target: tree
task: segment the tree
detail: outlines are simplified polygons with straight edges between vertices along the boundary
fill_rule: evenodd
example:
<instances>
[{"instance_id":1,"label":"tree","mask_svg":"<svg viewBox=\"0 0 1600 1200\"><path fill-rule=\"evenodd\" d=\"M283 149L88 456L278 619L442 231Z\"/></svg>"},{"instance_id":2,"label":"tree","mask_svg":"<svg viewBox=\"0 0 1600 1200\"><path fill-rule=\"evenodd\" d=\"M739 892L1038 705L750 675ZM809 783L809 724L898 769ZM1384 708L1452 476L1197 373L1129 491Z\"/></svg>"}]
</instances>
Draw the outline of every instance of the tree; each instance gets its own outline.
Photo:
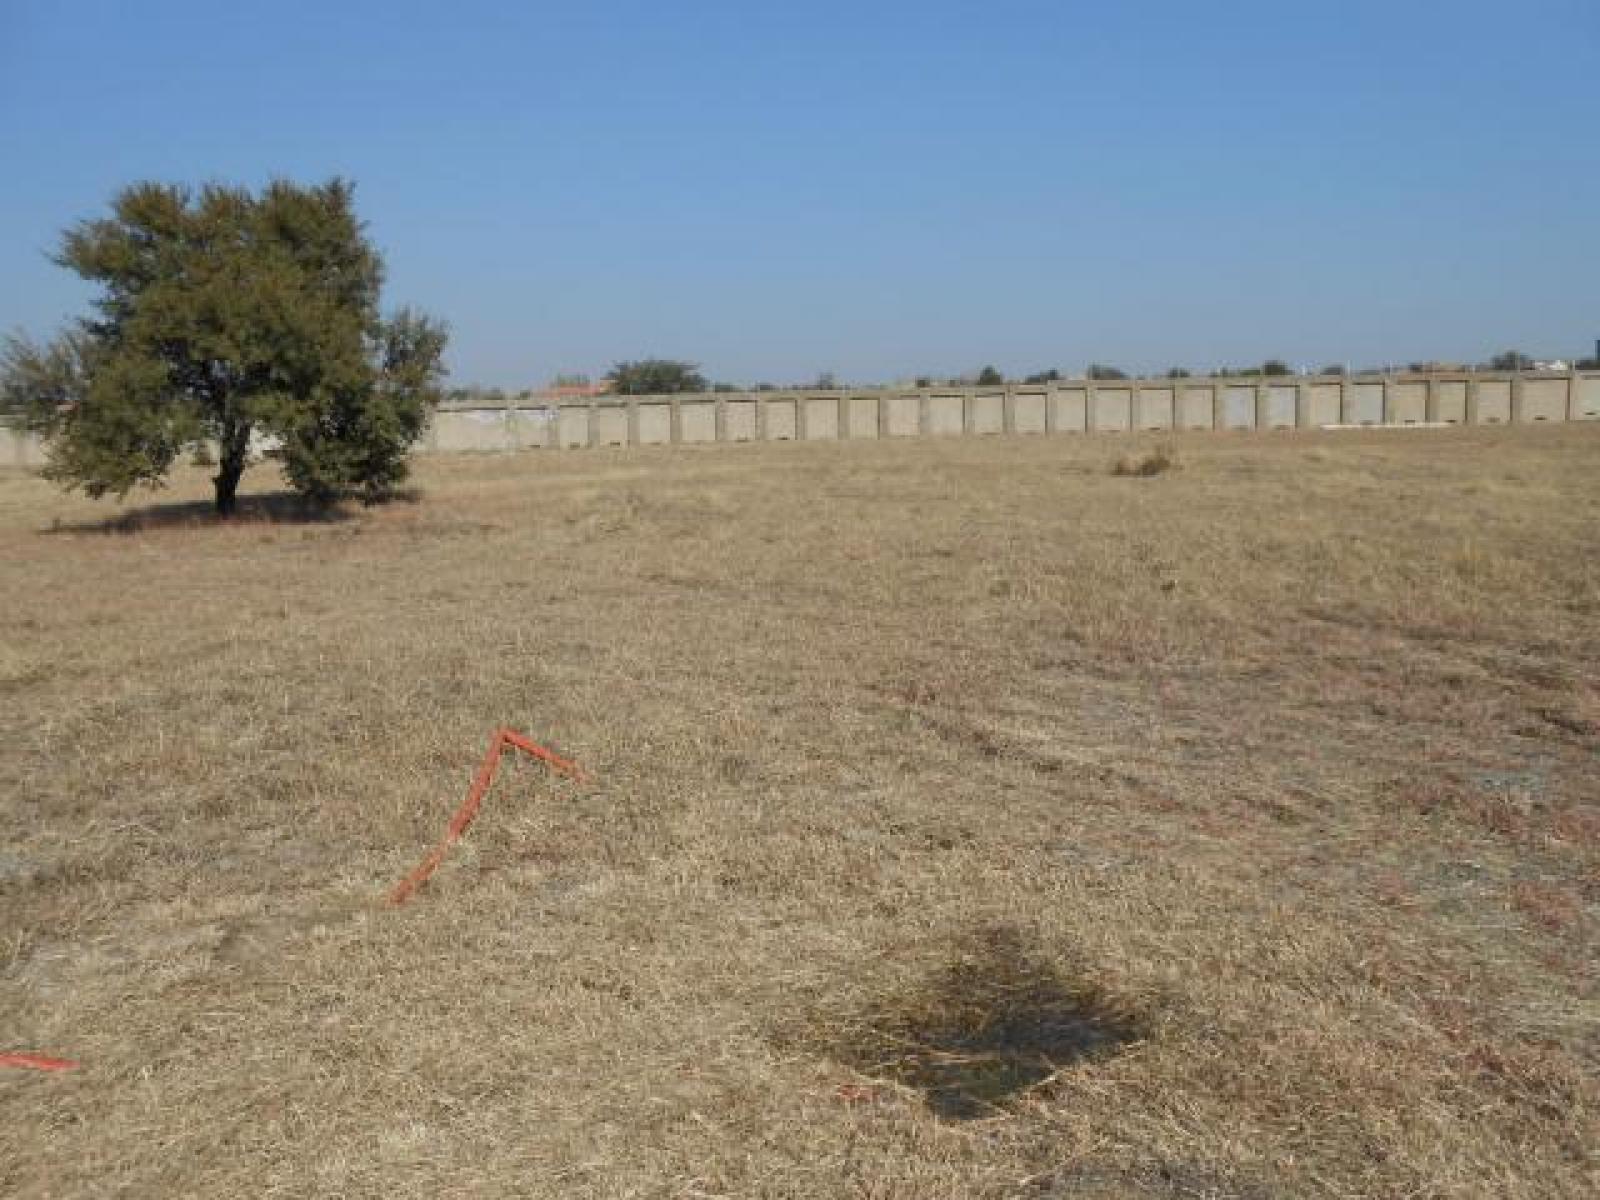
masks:
<instances>
[{"instance_id":1,"label":"tree","mask_svg":"<svg viewBox=\"0 0 1600 1200\"><path fill-rule=\"evenodd\" d=\"M1331 364L1323 367L1318 373L1323 376L1343 376L1347 373L1345 366L1341 364Z\"/></svg>"},{"instance_id":2,"label":"tree","mask_svg":"<svg viewBox=\"0 0 1600 1200\"><path fill-rule=\"evenodd\" d=\"M1293 372L1290 367L1281 360L1269 359L1261 365L1260 372L1261 376L1276 377L1290 376Z\"/></svg>"},{"instance_id":3,"label":"tree","mask_svg":"<svg viewBox=\"0 0 1600 1200\"><path fill-rule=\"evenodd\" d=\"M708 390L708 381L699 371L698 364L686 361L652 358L633 361L622 361L614 365L605 377L612 391L621 395L652 395L702 392Z\"/></svg>"},{"instance_id":4,"label":"tree","mask_svg":"<svg viewBox=\"0 0 1600 1200\"><path fill-rule=\"evenodd\" d=\"M1489 369L1496 371L1522 371L1531 370L1533 366L1533 359L1528 355L1516 350L1507 350L1494 356L1489 365Z\"/></svg>"},{"instance_id":5,"label":"tree","mask_svg":"<svg viewBox=\"0 0 1600 1200\"><path fill-rule=\"evenodd\" d=\"M998 369L991 365L986 365L979 372L975 381L978 386L991 386L1000 385L1005 382L1003 374Z\"/></svg>"},{"instance_id":6,"label":"tree","mask_svg":"<svg viewBox=\"0 0 1600 1200\"><path fill-rule=\"evenodd\" d=\"M1087 370L1087 378L1091 380L1123 380L1128 378L1127 373L1116 367L1099 364L1091 364Z\"/></svg>"},{"instance_id":7,"label":"tree","mask_svg":"<svg viewBox=\"0 0 1600 1200\"><path fill-rule=\"evenodd\" d=\"M1027 376L1024 382L1028 384L1037 384L1053 382L1062 379L1061 372L1057 369L1052 368L1045 371L1035 373Z\"/></svg>"},{"instance_id":8,"label":"tree","mask_svg":"<svg viewBox=\"0 0 1600 1200\"><path fill-rule=\"evenodd\" d=\"M0 355L0 388L47 442L47 477L96 497L161 485L174 459L184 450L216 443L215 506L220 515L233 513L253 434L275 440L285 476L297 492L322 502L353 490L369 502L386 496L406 474L405 457L438 399L444 327L413 311L382 319L378 305L384 266L353 211L353 185L338 179L308 187L277 180L257 194L239 187L138 183L117 194L109 217L80 223L65 233L56 261L99 287L93 313L43 345L16 335Z\"/></svg>"},{"instance_id":9,"label":"tree","mask_svg":"<svg viewBox=\"0 0 1600 1200\"><path fill-rule=\"evenodd\" d=\"M1182 379L1191 377L1191 373L1188 369L1179 367L1170 368L1166 373L1166 378L1171 379Z\"/></svg>"}]
</instances>

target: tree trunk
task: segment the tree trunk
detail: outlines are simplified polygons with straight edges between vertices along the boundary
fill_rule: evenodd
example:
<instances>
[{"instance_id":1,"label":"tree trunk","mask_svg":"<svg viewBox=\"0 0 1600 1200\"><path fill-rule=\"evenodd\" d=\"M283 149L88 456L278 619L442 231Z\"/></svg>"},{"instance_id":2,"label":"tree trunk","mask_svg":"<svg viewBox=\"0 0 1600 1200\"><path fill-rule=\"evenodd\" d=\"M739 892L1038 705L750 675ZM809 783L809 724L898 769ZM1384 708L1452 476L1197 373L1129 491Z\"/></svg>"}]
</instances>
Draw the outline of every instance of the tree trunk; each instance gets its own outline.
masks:
<instances>
[{"instance_id":1,"label":"tree trunk","mask_svg":"<svg viewBox=\"0 0 1600 1200\"><path fill-rule=\"evenodd\" d=\"M213 478L215 493L215 512L224 517L233 515L237 507L237 488L245 467L250 435L250 425L244 424L227 429L221 441L218 472Z\"/></svg>"}]
</instances>

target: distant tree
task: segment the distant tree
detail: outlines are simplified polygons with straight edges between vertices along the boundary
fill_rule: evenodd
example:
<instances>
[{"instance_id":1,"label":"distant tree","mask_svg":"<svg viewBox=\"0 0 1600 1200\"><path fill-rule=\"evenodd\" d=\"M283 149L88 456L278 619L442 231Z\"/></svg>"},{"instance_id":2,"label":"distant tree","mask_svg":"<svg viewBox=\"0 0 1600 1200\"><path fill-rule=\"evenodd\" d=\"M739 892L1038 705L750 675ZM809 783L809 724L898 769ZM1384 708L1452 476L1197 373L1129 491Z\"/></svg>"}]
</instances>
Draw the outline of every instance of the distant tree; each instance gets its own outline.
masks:
<instances>
[{"instance_id":1,"label":"distant tree","mask_svg":"<svg viewBox=\"0 0 1600 1200\"><path fill-rule=\"evenodd\" d=\"M1322 367L1318 373L1323 376L1344 376L1346 373L1346 368L1341 364L1331 364Z\"/></svg>"},{"instance_id":2,"label":"distant tree","mask_svg":"<svg viewBox=\"0 0 1600 1200\"><path fill-rule=\"evenodd\" d=\"M776 384L768 382L759 382L754 385L752 390L756 392L763 393L774 392L779 390Z\"/></svg>"},{"instance_id":3,"label":"distant tree","mask_svg":"<svg viewBox=\"0 0 1600 1200\"><path fill-rule=\"evenodd\" d=\"M1191 377L1191 373L1188 369L1180 367L1175 367L1170 369L1166 373L1166 378L1173 379L1181 379Z\"/></svg>"},{"instance_id":4,"label":"distant tree","mask_svg":"<svg viewBox=\"0 0 1600 1200\"><path fill-rule=\"evenodd\" d=\"M1522 371L1531 370L1533 366L1533 357L1516 350L1507 350L1496 355L1489 361L1488 368L1495 371Z\"/></svg>"},{"instance_id":5,"label":"distant tree","mask_svg":"<svg viewBox=\"0 0 1600 1200\"><path fill-rule=\"evenodd\" d=\"M588 387L591 382L589 375L582 373L558 373L552 381L551 387L565 388Z\"/></svg>"},{"instance_id":6,"label":"distant tree","mask_svg":"<svg viewBox=\"0 0 1600 1200\"><path fill-rule=\"evenodd\" d=\"M1581 370L1600 370L1600 356L1580 359L1575 364L1576 369Z\"/></svg>"},{"instance_id":7,"label":"distant tree","mask_svg":"<svg viewBox=\"0 0 1600 1200\"><path fill-rule=\"evenodd\" d=\"M1093 380L1124 380L1128 378L1127 373L1117 367L1099 364L1091 364L1087 370L1087 378Z\"/></svg>"},{"instance_id":8,"label":"distant tree","mask_svg":"<svg viewBox=\"0 0 1600 1200\"><path fill-rule=\"evenodd\" d=\"M1004 376L998 369L991 365L986 365L978 373L975 382L978 386L991 386L1000 385L1005 382Z\"/></svg>"},{"instance_id":9,"label":"distant tree","mask_svg":"<svg viewBox=\"0 0 1600 1200\"><path fill-rule=\"evenodd\" d=\"M830 371L824 371L819 374L811 386L813 390L835 390L838 386L834 373Z\"/></svg>"},{"instance_id":10,"label":"distant tree","mask_svg":"<svg viewBox=\"0 0 1600 1200\"><path fill-rule=\"evenodd\" d=\"M1261 376L1280 377L1292 375L1293 371L1284 361L1275 359L1269 359L1261 365L1260 372Z\"/></svg>"},{"instance_id":11,"label":"distant tree","mask_svg":"<svg viewBox=\"0 0 1600 1200\"><path fill-rule=\"evenodd\" d=\"M621 395L657 395L702 392L708 390L707 378L699 372L698 364L684 361L652 358L616 363L605 377L611 391Z\"/></svg>"},{"instance_id":12,"label":"distant tree","mask_svg":"<svg viewBox=\"0 0 1600 1200\"><path fill-rule=\"evenodd\" d=\"M715 382L710 389L713 393L722 394L736 393L742 391L737 385L727 382Z\"/></svg>"},{"instance_id":13,"label":"distant tree","mask_svg":"<svg viewBox=\"0 0 1600 1200\"><path fill-rule=\"evenodd\" d=\"M914 382L914 386L919 389L931 387L933 382L930 376L918 376Z\"/></svg>"},{"instance_id":14,"label":"distant tree","mask_svg":"<svg viewBox=\"0 0 1600 1200\"><path fill-rule=\"evenodd\" d=\"M47 441L47 477L95 497L161 485L178 454L213 441L217 446L214 500L219 514L232 513L254 434L271 437L290 486L309 498L325 500L351 490L372 501L387 495L406 474L406 456L438 398L445 330L427 318L405 310L387 321L378 310L384 265L354 212L352 184L338 179L310 187L277 180L257 193L238 187L135 183L114 197L110 216L80 223L65 234L56 261L99 288L92 317L81 319L49 344L13 336L0 354L0 389Z\"/></svg>"},{"instance_id":15,"label":"distant tree","mask_svg":"<svg viewBox=\"0 0 1600 1200\"><path fill-rule=\"evenodd\" d=\"M1058 369L1052 368L1047 370L1027 376L1024 382L1030 384L1037 384L1053 382L1062 379L1062 374Z\"/></svg>"}]
</instances>

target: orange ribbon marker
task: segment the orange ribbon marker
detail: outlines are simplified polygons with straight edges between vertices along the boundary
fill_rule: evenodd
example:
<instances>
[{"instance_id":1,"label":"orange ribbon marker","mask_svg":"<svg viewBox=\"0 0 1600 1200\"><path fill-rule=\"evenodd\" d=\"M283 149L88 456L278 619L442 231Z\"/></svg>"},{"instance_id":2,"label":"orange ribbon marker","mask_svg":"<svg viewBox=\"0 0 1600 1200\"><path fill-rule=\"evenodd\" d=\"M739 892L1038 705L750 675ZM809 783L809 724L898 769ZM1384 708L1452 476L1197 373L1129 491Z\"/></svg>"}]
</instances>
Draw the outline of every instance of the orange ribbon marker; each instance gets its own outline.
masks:
<instances>
[{"instance_id":1,"label":"orange ribbon marker","mask_svg":"<svg viewBox=\"0 0 1600 1200\"><path fill-rule=\"evenodd\" d=\"M0 1067L24 1068L45 1071L63 1071L76 1068L79 1064L75 1061L28 1053L0 1053Z\"/></svg>"},{"instance_id":2,"label":"orange ribbon marker","mask_svg":"<svg viewBox=\"0 0 1600 1200\"><path fill-rule=\"evenodd\" d=\"M469 828L477 814L483 798L494 778L505 747L511 746L543 762L554 771L583 782L589 777L575 764L509 728L501 727L496 731L466 798L451 820L439 845L408 875L393 888L388 897L390 905L402 905L433 873L443 860L452 844Z\"/></svg>"}]
</instances>

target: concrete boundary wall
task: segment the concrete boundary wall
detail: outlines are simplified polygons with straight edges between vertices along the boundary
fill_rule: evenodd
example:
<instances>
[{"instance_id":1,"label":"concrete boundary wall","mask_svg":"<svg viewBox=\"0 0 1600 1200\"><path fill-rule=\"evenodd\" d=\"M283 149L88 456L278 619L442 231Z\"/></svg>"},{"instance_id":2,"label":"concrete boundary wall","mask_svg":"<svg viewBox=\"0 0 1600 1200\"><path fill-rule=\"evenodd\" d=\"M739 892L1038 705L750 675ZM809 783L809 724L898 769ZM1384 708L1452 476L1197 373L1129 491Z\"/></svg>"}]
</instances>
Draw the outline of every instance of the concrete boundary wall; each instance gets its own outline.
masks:
<instances>
[{"instance_id":1,"label":"concrete boundary wall","mask_svg":"<svg viewBox=\"0 0 1600 1200\"><path fill-rule=\"evenodd\" d=\"M1600 420L1600 371L1330 377L1258 377L1066 381L997 387L768 392L598 398L502 408L443 407L436 412L417 450L446 453L690 443L853 440L921 436L1076 435L1147 431L1271 431L1332 425L1409 426L1526 424ZM0 423L0 467L38 467L46 460L37 438Z\"/></svg>"}]
</instances>

